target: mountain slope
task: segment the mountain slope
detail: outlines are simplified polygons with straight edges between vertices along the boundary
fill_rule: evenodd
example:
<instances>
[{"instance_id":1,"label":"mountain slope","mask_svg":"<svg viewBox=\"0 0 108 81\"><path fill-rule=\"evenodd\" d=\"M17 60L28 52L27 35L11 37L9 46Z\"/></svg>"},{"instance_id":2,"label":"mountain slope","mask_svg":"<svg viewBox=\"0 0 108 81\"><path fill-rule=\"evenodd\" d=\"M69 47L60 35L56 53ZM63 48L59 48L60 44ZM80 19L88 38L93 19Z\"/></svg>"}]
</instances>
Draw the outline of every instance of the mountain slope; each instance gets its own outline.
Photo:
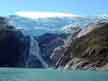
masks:
<instances>
[{"instance_id":1,"label":"mountain slope","mask_svg":"<svg viewBox=\"0 0 108 81\"><path fill-rule=\"evenodd\" d=\"M63 28L65 27L71 24L72 27L72 24L75 28L75 25L79 25L81 27L85 25L86 25L91 22L91 19L85 17L81 17L76 15L69 14L59 13L45 13L45 15L43 16L44 13L34 13L30 12L32 13L28 12L30 13L26 12L21 13L23 12L19 13L15 14L17 15L12 15L8 17L10 21L10 23L16 27L18 29L20 29L26 34L38 36L46 33L69 33L69 32L65 32L66 28L65 29L64 31ZM26 14L28 15L23 15ZM33 16L34 18L31 17ZM36 15L36 19L35 17ZM38 19L37 17L38 15Z\"/></svg>"},{"instance_id":2,"label":"mountain slope","mask_svg":"<svg viewBox=\"0 0 108 81\"><path fill-rule=\"evenodd\" d=\"M55 64L57 68L58 67L62 67L77 70L75 69L88 70L108 70L108 22L97 22L97 23L89 25L89 27L80 31L79 34L78 32L74 38L74 40L72 36L69 37L69 38L61 48L61 46L55 49L53 53L52 54L51 58ZM86 32L83 32L84 31Z\"/></svg>"}]
</instances>

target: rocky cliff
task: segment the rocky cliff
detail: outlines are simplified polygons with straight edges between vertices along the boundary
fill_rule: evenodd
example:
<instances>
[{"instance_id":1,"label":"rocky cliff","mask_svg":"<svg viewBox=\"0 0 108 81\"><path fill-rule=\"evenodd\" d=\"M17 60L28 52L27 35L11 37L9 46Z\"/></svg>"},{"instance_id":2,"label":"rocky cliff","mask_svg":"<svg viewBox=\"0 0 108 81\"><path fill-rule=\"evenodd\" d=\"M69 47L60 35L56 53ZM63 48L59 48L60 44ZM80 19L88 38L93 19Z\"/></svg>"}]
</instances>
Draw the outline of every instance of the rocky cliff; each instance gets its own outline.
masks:
<instances>
[{"instance_id":1,"label":"rocky cliff","mask_svg":"<svg viewBox=\"0 0 108 81\"><path fill-rule=\"evenodd\" d=\"M23 34L22 32L9 24L7 19L3 17L0 17L0 67L29 67L44 68L42 67L46 68L47 66L47 65L43 59L40 55L40 48L37 41L34 39L35 38L29 35L28 36Z\"/></svg>"},{"instance_id":2,"label":"rocky cliff","mask_svg":"<svg viewBox=\"0 0 108 81\"><path fill-rule=\"evenodd\" d=\"M53 62L57 68L60 67L62 67L70 69L76 69L89 70L87 69L92 70L108 70L108 22L106 21L103 21L99 22L89 25L85 28L75 34L73 38L73 35L70 36L68 40L67 40L63 46L59 47L56 48L53 52L51 56L51 58Z\"/></svg>"},{"instance_id":3,"label":"rocky cliff","mask_svg":"<svg viewBox=\"0 0 108 81\"><path fill-rule=\"evenodd\" d=\"M19 66L23 66L25 64L25 60L26 58L22 56L22 53L25 57L25 53L27 57L27 50L26 48L28 44L27 43L29 42L25 42L25 38L21 32L17 30L12 26L8 24L6 19L2 17L0 17L0 66L2 67L7 66L12 67Z\"/></svg>"}]
</instances>

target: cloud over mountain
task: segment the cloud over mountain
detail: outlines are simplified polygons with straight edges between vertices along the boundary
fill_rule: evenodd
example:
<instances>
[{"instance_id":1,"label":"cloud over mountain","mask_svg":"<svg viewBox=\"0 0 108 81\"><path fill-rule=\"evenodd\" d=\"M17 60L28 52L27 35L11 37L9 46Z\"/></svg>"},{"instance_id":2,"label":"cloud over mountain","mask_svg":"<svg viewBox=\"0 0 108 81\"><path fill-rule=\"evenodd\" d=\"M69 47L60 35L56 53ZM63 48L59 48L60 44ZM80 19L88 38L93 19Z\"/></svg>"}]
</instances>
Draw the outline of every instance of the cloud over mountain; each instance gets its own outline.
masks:
<instances>
[{"instance_id":1,"label":"cloud over mountain","mask_svg":"<svg viewBox=\"0 0 108 81\"><path fill-rule=\"evenodd\" d=\"M76 17L81 17L81 16L68 13L54 12L39 12L25 11L18 11L20 12L16 12L16 15L29 18L33 19L42 18L46 18L59 17L73 17L78 18Z\"/></svg>"}]
</instances>

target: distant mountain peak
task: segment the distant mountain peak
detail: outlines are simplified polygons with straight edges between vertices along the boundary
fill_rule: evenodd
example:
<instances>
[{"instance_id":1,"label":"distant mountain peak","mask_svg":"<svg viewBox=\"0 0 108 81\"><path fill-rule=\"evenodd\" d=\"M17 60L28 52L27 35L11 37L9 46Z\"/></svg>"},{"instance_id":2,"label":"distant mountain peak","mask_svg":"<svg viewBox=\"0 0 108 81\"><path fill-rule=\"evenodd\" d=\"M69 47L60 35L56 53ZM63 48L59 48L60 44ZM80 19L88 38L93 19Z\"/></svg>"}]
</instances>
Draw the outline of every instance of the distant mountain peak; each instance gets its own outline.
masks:
<instances>
[{"instance_id":1,"label":"distant mountain peak","mask_svg":"<svg viewBox=\"0 0 108 81\"><path fill-rule=\"evenodd\" d=\"M31 12L27 11L18 11L20 12L16 12L16 15L23 17L34 19L42 18L46 18L59 17L68 17L77 18L81 18L81 16L68 13L54 12L33 12L29 11Z\"/></svg>"}]
</instances>

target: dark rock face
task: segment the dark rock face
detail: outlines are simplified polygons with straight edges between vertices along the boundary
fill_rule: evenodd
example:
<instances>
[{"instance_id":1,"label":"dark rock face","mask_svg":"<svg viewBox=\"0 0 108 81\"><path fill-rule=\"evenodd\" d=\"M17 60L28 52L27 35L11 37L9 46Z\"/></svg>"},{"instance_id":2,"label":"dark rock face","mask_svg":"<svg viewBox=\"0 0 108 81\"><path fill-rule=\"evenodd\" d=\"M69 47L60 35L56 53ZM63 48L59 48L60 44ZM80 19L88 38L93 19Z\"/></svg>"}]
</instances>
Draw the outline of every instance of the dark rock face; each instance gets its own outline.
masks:
<instances>
[{"instance_id":1,"label":"dark rock face","mask_svg":"<svg viewBox=\"0 0 108 81\"><path fill-rule=\"evenodd\" d=\"M25 57L21 57L22 55L23 54L21 53L26 54L27 57L27 48L26 50L26 48L28 44L26 43L29 43L25 41L25 38L21 32L16 30L14 27L8 25L8 23L6 23L5 18L0 18L0 67L8 66L9 67L23 66L25 62L23 61L25 61ZM26 52L26 53L23 53L25 50ZM20 63L21 61L21 65Z\"/></svg>"},{"instance_id":2,"label":"dark rock face","mask_svg":"<svg viewBox=\"0 0 108 81\"><path fill-rule=\"evenodd\" d=\"M66 68L77 69L85 69L83 70L90 69L94 70L103 69L108 70L108 41L108 22L98 22L98 23L91 25L86 29L84 29L76 35L74 39L73 39L71 35L70 38L65 44L62 48L56 49L55 50L53 53L52 59L55 63L57 67L61 66ZM53 58L58 57L55 59Z\"/></svg>"},{"instance_id":3,"label":"dark rock face","mask_svg":"<svg viewBox=\"0 0 108 81\"><path fill-rule=\"evenodd\" d=\"M46 62L50 65L51 63L50 56L51 54L55 48L64 44L64 39L65 35L61 35L55 34L47 33L37 38L38 44L39 42L40 51L41 55Z\"/></svg>"},{"instance_id":4,"label":"dark rock face","mask_svg":"<svg viewBox=\"0 0 108 81\"><path fill-rule=\"evenodd\" d=\"M2 18L1 16L0 21L0 67L35 67L35 68L39 67L43 67L42 61L43 61L41 57L39 55L39 50L37 42L35 39L30 39L34 37L29 36L25 36L22 32L16 29L14 28L16 27L11 26L8 22L6 18Z\"/></svg>"}]
</instances>

